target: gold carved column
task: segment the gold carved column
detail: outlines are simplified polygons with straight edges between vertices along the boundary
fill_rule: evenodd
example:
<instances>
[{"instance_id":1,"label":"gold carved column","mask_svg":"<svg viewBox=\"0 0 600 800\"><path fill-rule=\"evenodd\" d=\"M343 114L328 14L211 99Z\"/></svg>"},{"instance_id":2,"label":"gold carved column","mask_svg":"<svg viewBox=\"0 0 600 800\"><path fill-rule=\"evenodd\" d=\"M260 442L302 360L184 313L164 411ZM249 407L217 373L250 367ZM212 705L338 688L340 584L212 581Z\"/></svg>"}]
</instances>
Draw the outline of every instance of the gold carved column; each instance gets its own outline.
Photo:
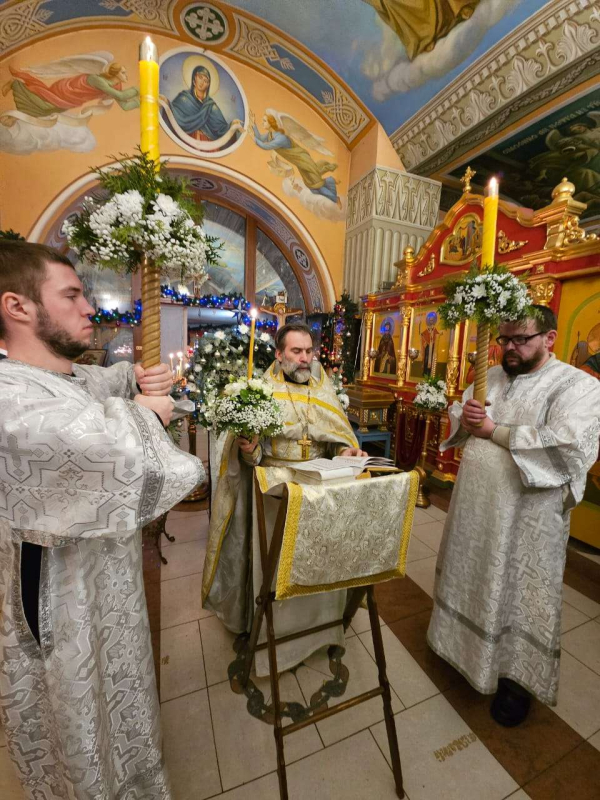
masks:
<instances>
[{"instance_id":1,"label":"gold carved column","mask_svg":"<svg viewBox=\"0 0 600 800\"><path fill-rule=\"evenodd\" d=\"M399 309L401 316L400 344L397 361L397 386L401 387L404 383L406 379L407 363L407 355L409 339L409 330L412 312L412 306L404 306Z\"/></svg>"},{"instance_id":2,"label":"gold carved column","mask_svg":"<svg viewBox=\"0 0 600 800\"><path fill-rule=\"evenodd\" d=\"M459 333L460 329L460 324L459 322L451 332L449 353L446 373L447 395L452 396L456 395L457 391L459 371L460 361L458 353L459 349L460 339Z\"/></svg>"},{"instance_id":3,"label":"gold carved column","mask_svg":"<svg viewBox=\"0 0 600 800\"><path fill-rule=\"evenodd\" d=\"M364 381L368 379L370 371L370 359L369 352L372 346L372 327L374 315L373 311L367 309L364 314L363 320L364 328L364 346L363 353L362 376L362 380Z\"/></svg>"}]
</instances>

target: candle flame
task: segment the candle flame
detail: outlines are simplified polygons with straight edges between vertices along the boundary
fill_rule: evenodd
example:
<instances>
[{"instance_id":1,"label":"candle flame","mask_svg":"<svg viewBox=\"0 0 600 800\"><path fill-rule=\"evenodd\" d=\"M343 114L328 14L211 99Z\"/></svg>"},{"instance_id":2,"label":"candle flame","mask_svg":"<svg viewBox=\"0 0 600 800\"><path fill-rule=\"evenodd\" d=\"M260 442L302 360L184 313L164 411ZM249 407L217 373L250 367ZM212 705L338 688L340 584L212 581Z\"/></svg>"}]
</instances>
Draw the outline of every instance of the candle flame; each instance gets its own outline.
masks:
<instances>
[{"instance_id":1,"label":"candle flame","mask_svg":"<svg viewBox=\"0 0 600 800\"><path fill-rule=\"evenodd\" d=\"M492 177L489 182L488 187L488 196L493 196L498 195L498 190L499 184L498 180L494 177Z\"/></svg>"},{"instance_id":2,"label":"candle flame","mask_svg":"<svg viewBox=\"0 0 600 800\"><path fill-rule=\"evenodd\" d=\"M250 311L250 316L254 319L256 319L258 314L258 312L256 308L252 308Z\"/></svg>"}]
</instances>

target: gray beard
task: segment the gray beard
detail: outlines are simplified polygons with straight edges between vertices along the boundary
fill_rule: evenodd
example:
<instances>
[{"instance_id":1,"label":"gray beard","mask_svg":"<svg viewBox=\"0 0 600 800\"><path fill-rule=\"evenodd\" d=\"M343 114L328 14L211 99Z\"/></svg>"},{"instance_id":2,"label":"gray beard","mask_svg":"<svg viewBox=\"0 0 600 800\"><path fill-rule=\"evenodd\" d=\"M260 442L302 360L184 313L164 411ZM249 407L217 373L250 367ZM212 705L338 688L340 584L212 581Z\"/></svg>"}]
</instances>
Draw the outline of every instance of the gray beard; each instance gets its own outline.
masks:
<instances>
[{"instance_id":1,"label":"gray beard","mask_svg":"<svg viewBox=\"0 0 600 800\"><path fill-rule=\"evenodd\" d=\"M310 368L302 368L295 364L295 362L289 360L282 356L281 365L284 372L291 379L299 383L304 383L308 382L311 376L311 372Z\"/></svg>"}]
</instances>

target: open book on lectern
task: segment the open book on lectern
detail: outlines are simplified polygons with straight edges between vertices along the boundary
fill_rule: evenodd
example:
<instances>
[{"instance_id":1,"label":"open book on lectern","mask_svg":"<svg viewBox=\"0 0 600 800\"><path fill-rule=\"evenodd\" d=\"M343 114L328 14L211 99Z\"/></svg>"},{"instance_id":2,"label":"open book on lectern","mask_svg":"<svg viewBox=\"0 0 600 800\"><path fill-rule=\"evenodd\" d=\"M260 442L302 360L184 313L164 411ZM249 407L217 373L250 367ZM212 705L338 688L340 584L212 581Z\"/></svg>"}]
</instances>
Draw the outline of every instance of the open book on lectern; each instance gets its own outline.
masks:
<instances>
[{"instance_id":1,"label":"open book on lectern","mask_svg":"<svg viewBox=\"0 0 600 800\"><path fill-rule=\"evenodd\" d=\"M390 458L378 457L339 456L332 459L319 458L304 462L297 463L291 468L297 473L299 478L304 481L317 483L344 478L353 478L367 470L371 470L379 472L398 472L393 462Z\"/></svg>"}]
</instances>

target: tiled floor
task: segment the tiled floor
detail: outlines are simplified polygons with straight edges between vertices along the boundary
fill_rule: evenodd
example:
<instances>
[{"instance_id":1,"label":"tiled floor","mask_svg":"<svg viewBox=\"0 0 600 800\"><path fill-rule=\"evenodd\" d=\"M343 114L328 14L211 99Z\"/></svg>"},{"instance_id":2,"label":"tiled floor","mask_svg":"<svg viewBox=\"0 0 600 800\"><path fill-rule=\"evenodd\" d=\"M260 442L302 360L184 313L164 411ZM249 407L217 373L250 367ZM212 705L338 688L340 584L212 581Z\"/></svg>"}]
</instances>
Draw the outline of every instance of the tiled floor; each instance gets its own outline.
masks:
<instances>
[{"instance_id":1,"label":"tiled floor","mask_svg":"<svg viewBox=\"0 0 600 800\"><path fill-rule=\"evenodd\" d=\"M570 585L565 585L563 653L559 704L554 710L534 702L528 723L512 731L498 727L489 716L489 700L471 689L465 680L427 648L424 636L432 606L433 576L445 515L439 507L417 512L408 558L406 579L379 586L377 596L408 800L558 800L564 798L590 800L600 798L600 602ZM161 697L166 759L173 783L173 800L202 800L216 796L225 800L275 800L279 798L272 727L248 714L246 696L232 692L226 671L233 658L233 636L199 603L201 576L208 526L207 511L170 513L166 529L177 538L163 548L169 564L162 569L161 648ZM341 796L346 800L395 798L381 702L376 699L285 738L290 800L326 800ZM377 680L368 614L360 609L348 634L344 663L351 673L346 692L336 703L374 686ZM282 699L305 704L331 675L326 654L319 651L297 670L281 677ZM22 794L13 777L0 730L0 799L23 800ZM254 680L268 702L271 694L267 678ZM585 570L578 586L586 590L593 575ZM600 565L582 556L600 576Z\"/></svg>"}]
</instances>

